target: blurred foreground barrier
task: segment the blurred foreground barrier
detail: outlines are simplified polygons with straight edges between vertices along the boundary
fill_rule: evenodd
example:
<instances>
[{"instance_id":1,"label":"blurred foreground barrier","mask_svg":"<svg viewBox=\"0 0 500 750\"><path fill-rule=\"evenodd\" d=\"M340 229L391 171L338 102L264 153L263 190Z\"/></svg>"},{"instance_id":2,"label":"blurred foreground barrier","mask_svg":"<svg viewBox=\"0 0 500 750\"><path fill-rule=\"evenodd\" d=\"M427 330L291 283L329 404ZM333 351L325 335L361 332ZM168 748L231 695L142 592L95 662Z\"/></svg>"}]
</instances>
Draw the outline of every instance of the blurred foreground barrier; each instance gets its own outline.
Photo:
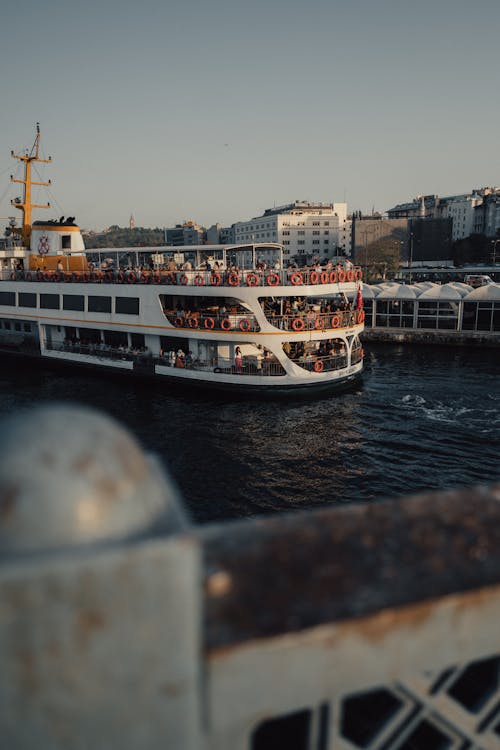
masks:
<instances>
[{"instance_id":1,"label":"blurred foreground barrier","mask_svg":"<svg viewBox=\"0 0 500 750\"><path fill-rule=\"evenodd\" d=\"M0 747L8 749L177 750L463 750L500 748L500 486L194 528L188 524L174 487L153 458L144 454L132 436L106 416L76 407L56 406L37 409L2 424L0 439Z\"/></svg>"}]
</instances>

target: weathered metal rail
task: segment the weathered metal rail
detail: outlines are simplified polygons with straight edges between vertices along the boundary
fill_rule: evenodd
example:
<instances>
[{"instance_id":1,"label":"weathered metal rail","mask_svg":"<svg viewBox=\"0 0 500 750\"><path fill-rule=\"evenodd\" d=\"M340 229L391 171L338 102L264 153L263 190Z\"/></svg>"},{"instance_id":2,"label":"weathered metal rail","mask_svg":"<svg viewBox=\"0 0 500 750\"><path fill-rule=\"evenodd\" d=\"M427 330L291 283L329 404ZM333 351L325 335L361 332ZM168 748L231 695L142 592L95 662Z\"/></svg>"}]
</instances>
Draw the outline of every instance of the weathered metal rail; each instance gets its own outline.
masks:
<instances>
[{"instance_id":1,"label":"weathered metal rail","mask_svg":"<svg viewBox=\"0 0 500 750\"><path fill-rule=\"evenodd\" d=\"M75 406L45 407L3 422L0 435L0 748L91 749L281 750L439 750L443 748L489 750L500 746L500 485L332 509L198 527L189 525L177 492L154 459L144 454L132 436L107 417Z\"/></svg>"}]
</instances>

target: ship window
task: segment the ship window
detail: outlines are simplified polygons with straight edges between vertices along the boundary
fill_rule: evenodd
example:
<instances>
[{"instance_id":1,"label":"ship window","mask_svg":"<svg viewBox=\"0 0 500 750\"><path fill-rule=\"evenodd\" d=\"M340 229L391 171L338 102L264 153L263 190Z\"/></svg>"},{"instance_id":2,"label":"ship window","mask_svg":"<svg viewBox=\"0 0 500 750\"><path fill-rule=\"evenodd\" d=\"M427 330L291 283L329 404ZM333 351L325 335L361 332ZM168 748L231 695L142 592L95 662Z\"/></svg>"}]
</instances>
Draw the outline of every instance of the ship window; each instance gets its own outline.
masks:
<instances>
[{"instance_id":1,"label":"ship window","mask_svg":"<svg viewBox=\"0 0 500 750\"><path fill-rule=\"evenodd\" d=\"M11 330L11 325L10 321L5 320L4 323L4 328L7 330Z\"/></svg>"},{"instance_id":2,"label":"ship window","mask_svg":"<svg viewBox=\"0 0 500 750\"><path fill-rule=\"evenodd\" d=\"M29 323L25 323L24 326L24 331L27 332L31 332L31 325Z\"/></svg>"},{"instance_id":3,"label":"ship window","mask_svg":"<svg viewBox=\"0 0 500 750\"><path fill-rule=\"evenodd\" d=\"M71 235L62 235L62 243L61 245L62 249L71 249Z\"/></svg>"},{"instance_id":4,"label":"ship window","mask_svg":"<svg viewBox=\"0 0 500 750\"><path fill-rule=\"evenodd\" d=\"M116 297L115 304L115 312L118 314L124 314L139 315L139 298L127 297Z\"/></svg>"},{"instance_id":5,"label":"ship window","mask_svg":"<svg viewBox=\"0 0 500 750\"><path fill-rule=\"evenodd\" d=\"M21 331L21 324L19 322L15 322L14 325L14 329L17 331Z\"/></svg>"},{"instance_id":6,"label":"ship window","mask_svg":"<svg viewBox=\"0 0 500 750\"><path fill-rule=\"evenodd\" d=\"M131 333L130 336L131 347L134 349L140 349L145 347L145 339L144 334L136 333Z\"/></svg>"},{"instance_id":7,"label":"ship window","mask_svg":"<svg viewBox=\"0 0 500 750\"><path fill-rule=\"evenodd\" d=\"M68 295L64 294L63 297L63 310L84 311L84 295Z\"/></svg>"},{"instance_id":8,"label":"ship window","mask_svg":"<svg viewBox=\"0 0 500 750\"><path fill-rule=\"evenodd\" d=\"M47 309L59 309L60 307L59 294L48 294L40 293L40 307Z\"/></svg>"},{"instance_id":9,"label":"ship window","mask_svg":"<svg viewBox=\"0 0 500 750\"><path fill-rule=\"evenodd\" d=\"M88 311L92 312L111 313L111 297L103 296L95 296L89 295L88 300Z\"/></svg>"},{"instance_id":10,"label":"ship window","mask_svg":"<svg viewBox=\"0 0 500 750\"><path fill-rule=\"evenodd\" d=\"M36 308L37 304L36 293L31 293L19 292L19 300L18 302L19 306L24 307Z\"/></svg>"},{"instance_id":11,"label":"ship window","mask_svg":"<svg viewBox=\"0 0 500 750\"><path fill-rule=\"evenodd\" d=\"M0 305L5 305L14 306L15 304L15 292L0 292Z\"/></svg>"}]
</instances>

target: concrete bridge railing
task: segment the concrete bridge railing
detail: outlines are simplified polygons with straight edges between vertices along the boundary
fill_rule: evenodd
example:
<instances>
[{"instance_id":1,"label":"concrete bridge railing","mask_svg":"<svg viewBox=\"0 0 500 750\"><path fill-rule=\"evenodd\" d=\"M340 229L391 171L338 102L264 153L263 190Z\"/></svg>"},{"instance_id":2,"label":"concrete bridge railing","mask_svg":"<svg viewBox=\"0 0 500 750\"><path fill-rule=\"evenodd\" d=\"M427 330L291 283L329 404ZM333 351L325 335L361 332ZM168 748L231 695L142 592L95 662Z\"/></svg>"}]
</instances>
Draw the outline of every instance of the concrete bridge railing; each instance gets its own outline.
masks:
<instances>
[{"instance_id":1,"label":"concrete bridge railing","mask_svg":"<svg viewBox=\"0 0 500 750\"><path fill-rule=\"evenodd\" d=\"M500 485L405 499L197 527L189 524L177 491L154 458L144 453L132 435L106 416L74 406L56 405L35 410L5 421L0 429L0 748L74 749L277 750L431 750L500 747Z\"/></svg>"}]
</instances>

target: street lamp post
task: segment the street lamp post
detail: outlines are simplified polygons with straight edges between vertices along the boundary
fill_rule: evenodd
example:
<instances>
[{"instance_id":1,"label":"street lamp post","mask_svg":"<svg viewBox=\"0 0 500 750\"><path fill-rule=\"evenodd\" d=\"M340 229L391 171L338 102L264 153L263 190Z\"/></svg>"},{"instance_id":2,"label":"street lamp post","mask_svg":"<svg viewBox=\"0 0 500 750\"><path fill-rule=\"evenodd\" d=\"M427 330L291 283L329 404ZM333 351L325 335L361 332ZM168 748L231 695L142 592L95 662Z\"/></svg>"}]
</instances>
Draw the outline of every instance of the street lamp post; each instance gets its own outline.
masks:
<instances>
[{"instance_id":1,"label":"street lamp post","mask_svg":"<svg viewBox=\"0 0 500 750\"><path fill-rule=\"evenodd\" d=\"M412 280L412 273L413 251L413 244L414 238L413 231L410 231L410 244L409 265L409 284L411 284Z\"/></svg>"}]
</instances>

